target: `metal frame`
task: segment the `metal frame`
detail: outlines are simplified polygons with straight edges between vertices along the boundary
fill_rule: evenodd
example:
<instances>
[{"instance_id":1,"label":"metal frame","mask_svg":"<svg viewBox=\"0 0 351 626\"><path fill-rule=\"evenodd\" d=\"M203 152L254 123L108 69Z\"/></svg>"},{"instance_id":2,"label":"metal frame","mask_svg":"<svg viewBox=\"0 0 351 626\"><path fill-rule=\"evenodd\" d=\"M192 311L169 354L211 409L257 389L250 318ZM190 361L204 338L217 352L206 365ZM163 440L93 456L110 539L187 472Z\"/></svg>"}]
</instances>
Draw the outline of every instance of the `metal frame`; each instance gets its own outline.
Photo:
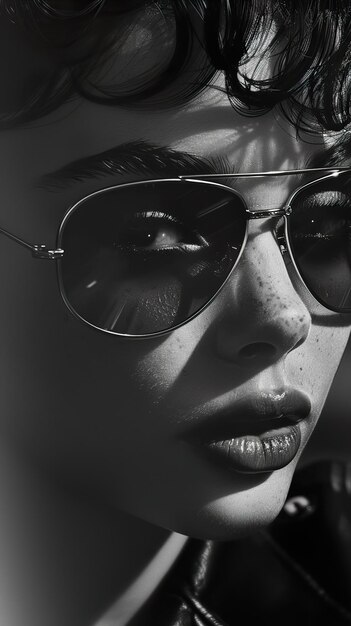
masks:
<instances>
[{"instance_id":1,"label":"metal frame","mask_svg":"<svg viewBox=\"0 0 351 626\"><path fill-rule=\"evenodd\" d=\"M278 241L282 252L288 252L296 272L301 281L316 300L329 310L341 313L336 309L325 306L306 284L295 261L289 241L288 218L292 211L290 204L294 197L304 189L317 183L339 175L346 172L351 172L351 167L326 167L316 168L227 174L183 175L172 178L149 179L110 186L89 194L80 200L67 210L62 220L58 230L56 247L50 248L45 244L33 244L0 227L0 233L22 246L31 251L33 257L39 259L56 260L58 284L61 296L66 306L75 317L89 326L99 331L117 336L137 339L162 336L184 325L196 317L205 310L223 289L239 262L247 241L248 229L248 221L254 219L263 219L271 217L283 217L285 222L284 245ZM240 252L234 264L223 283L214 295L203 306L184 321L170 328L161 331L139 335L123 334L98 327L81 317L71 306L65 292L60 269L60 261L64 256L64 250L61 246L62 238L65 226L71 215L84 203L91 198L115 189L154 183L177 182L181 183L184 181L205 184L225 189L232 194L239 197L246 209L247 221L245 233ZM292 192L285 205L279 208L268 209L263 211L253 211L247 208L247 204L243 195L232 187L215 181L215 179L242 178L258 178L307 174L316 174L324 172L326 176L322 176L300 186Z\"/></svg>"},{"instance_id":2,"label":"metal frame","mask_svg":"<svg viewBox=\"0 0 351 626\"><path fill-rule=\"evenodd\" d=\"M8 238L14 241L32 252L32 256L39 259L54 260L62 257L64 252L62 249L50 249L44 244L33 244L28 242L8 231L0 227L0 234L4 235Z\"/></svg>"}]
</instances>

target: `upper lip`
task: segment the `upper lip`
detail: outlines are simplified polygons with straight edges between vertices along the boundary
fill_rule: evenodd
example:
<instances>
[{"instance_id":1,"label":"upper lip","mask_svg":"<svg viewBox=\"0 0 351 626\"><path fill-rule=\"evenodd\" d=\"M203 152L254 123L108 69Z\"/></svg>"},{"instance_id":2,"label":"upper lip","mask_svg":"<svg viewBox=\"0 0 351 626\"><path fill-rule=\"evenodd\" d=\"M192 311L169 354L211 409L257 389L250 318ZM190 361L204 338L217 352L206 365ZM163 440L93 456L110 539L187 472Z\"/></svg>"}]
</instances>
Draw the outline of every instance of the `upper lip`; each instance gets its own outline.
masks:
<instances>
[{"instance_id":1,"label":"upper lip","mask_svg":"<svg viewBox=\"0 0 351 626\"><path fill-rule=\"evenodd\" d=\"M214 408L210 411L202 412L192 421L187 430L187 434L190 438L209 442L214 441L222 441L245 435L260 435L272 429L276 429L295 424L308 417L311 411L311 402L307 395L299 390L290 388L282 390L271 390L267 392L262 391L237 400L229 405Z\"/></svg>"}]
</instances>

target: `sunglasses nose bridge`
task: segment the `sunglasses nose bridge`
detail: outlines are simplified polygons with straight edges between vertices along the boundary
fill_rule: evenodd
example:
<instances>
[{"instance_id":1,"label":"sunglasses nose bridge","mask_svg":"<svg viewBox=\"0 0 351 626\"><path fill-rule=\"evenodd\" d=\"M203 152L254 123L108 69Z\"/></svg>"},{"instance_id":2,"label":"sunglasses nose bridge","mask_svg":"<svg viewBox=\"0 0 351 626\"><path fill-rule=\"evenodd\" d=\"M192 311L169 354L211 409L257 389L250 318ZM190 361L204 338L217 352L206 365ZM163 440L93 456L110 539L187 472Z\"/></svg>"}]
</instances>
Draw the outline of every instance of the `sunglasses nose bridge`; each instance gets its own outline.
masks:
<instances>
[{"instance_id":1,"label":"sunglasses nose bridge","mask_svg":"<svg viewBox=\"0 0 351 626\"><path fill-rule=\"evenodd\" d=\"M248 222L247 225L247 234L252 232L249 226L249 222L255 225L255 221L259 227L259 221L266 221L268 217L267 230L274 231L274 236L282 254L288 253L288 250L286 232L286 228L285 226L281 232L277 232L276 227L281 218L283 218L286 225L286 219L292 212L290 205L282 207L269 209L261 211L254 211L247 209L246 212ZM254 228L255 231L262 232L262 228L258 227L258 229ZM248 239L246 239L245 246L246 247ZM271 221L273 219L273 227Z\"/></svg>"},{"instance_id":2,"label":"sunglasses nose bridge","mask_svg":"<svg viewBox=\"0 0 351 626\"><path fill-rule=\"evenodd\" d=\"M247 219L250 220L265 219L269 217L277 217L275 218L284 217L290 215L292 211L290 205L286 205L286 206L278 208L273 208L261 211L255 211L248 209L246 211Z\"/></svg>"},{"instance_id":3,"label":"sunglasses nose bridge","mask_svg":"<svg viewBox=\"0 0 351 626\"><path fill-rule=\"evenodd\" d=\"M248 209L246 210L247 220L250 221L263 220L267 220L267 218L275 218L274 222L276 225L280 218L284 218L286 221L286 217L290 215L292 211L290 205L286 205L286 206L278 208L274 208L262 211L253 211ZM275 232L275 238L282 254L284 254L288 252L287 240L286 235L286 231L285 227L281 233ZM271 230L275 230L274 228L270 227Z\"/></svg>"}]
</instances>

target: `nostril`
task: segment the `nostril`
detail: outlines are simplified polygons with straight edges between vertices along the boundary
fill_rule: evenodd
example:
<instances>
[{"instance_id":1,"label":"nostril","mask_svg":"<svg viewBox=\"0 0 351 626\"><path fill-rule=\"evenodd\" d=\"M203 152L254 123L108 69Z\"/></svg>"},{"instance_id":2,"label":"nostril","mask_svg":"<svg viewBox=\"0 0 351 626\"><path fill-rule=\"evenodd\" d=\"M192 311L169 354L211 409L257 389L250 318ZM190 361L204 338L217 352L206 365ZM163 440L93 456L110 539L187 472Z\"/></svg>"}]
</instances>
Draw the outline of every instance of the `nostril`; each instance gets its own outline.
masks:
<instances>
[{"instance_id":1,"label":"nostril","mask_svg":"<svg viewBox=\"0 0 351 626\"><path fill-rule=\"evenodd\" d=\"M261 358L270 359L274 358L276 354L276 348L272 345L268 343L260 342L256 342L247 345L240 349L239 354L240 357L246 360Z\"/></svg>"}]
</instances>

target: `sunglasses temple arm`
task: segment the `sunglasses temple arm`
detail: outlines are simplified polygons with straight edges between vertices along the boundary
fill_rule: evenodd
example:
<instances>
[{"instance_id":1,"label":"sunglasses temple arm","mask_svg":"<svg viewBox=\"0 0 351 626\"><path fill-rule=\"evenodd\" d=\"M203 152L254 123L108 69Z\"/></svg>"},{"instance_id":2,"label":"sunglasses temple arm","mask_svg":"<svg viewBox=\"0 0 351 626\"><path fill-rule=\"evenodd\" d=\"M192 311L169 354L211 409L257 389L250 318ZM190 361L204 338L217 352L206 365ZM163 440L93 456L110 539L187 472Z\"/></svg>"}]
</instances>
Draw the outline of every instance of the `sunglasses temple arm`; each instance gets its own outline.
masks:
<instances>
[{"instance_id":1,"label":"sunglasses temple arm","mask_svg":"<svg viewBox=\"0 0 351 626\"><path fill-rule=\"evenodd\" d=\"M23 247L31 251L33 257L41 259L54 260L58 258L62 258L64 251L61 249L50 249L44 244L32 244L24 240L4 229L0 227L0 234L4 235L8 238L17 243Z\"/></svg>"}]
</instances>

